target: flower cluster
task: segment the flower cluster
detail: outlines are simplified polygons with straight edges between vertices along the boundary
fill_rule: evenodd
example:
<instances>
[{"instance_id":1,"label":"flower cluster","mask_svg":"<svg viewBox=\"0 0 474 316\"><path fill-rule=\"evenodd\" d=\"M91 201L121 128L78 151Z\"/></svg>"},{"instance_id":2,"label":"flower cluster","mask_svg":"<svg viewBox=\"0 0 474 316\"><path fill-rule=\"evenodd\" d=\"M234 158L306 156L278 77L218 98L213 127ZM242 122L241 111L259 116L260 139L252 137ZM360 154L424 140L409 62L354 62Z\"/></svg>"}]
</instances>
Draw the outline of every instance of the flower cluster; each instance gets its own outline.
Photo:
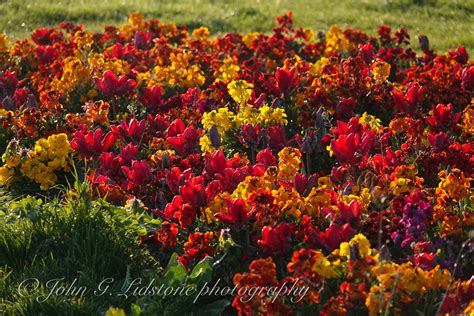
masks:
<instances>
[{"instance_id":1,"label":"flower cluster","mask_svg":"<svg viewBox=\"0 0 474 316\"><path fill-rule=\"evenodd\" d=\"M123 207L128 211L146 212L160 224L139 237L144 247L150 247L163 264L176 257L189 271L206 256L215 257L214 273L231 287L277 287L292 283L309 288L303 299L243 294L228 298L239 315L320 314L324 315L359 314L456 314L473 312L474 286L471 282L474 216L471 183L474 177L474 65L463 46L440 55L424 44L421 55L412 49L406 29L394 31L382 24L374 38L360 31L333 26L325 33L294 27L291 13L279 18L272 33L227 34L213 38L205 26L189 32L187 28L133 14L121 28L109 26L101 33L93 34L76 25L64 22L58 28L34 30L30 39L10 44L0 34L0 147L3 151L0 183L18 194L43 190L47 196L55 184L66 184L73 165L93 188L91 196Z\"/></svg>"}]
</instances>

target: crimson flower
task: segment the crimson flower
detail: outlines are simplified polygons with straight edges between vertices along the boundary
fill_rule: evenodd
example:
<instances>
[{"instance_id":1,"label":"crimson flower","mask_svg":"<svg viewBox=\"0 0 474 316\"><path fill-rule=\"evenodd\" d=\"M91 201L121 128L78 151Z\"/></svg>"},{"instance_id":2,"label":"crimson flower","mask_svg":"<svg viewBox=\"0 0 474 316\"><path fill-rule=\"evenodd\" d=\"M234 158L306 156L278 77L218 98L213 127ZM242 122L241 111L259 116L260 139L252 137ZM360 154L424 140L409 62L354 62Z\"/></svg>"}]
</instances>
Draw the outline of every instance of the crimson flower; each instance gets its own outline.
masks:
<instances>
[{"instance_id":1,"label":"crimson flower","mask_svg":"<svg viewBox=\"0 0 474 316\"><path fill-rule=\"evenodd\" d=\"M102 129L98 129L95 131L88 131L86 135L80 131L74 133L73 138L71 142L71 148L80 154L86 157L97 157L103 152L107 151L116 141L115 137L111 131L102 139Z\"/></svg>"},{"instance_id":2,"label":"crimson flower","mask_svg":"<svg viewBox=\"0 0 474 316\"><path fill-rule=\"evenodd\" d=\"M228 209L227 214L220 213L215 215L217 219L225 223L231 224L235 224L240 227L241 227L246 220L250 217L248 211L247 213L246 207L244 201L240 198L232 200L228 199L227 202Z\"/></svg>"},{"instance_id":3,"label":"crimson flower","mask_svg":"<svg viewBox=\"0 0 474 316\"><path fill-rule=\"evenodd\" d=\"M470 67L465 68L462 73L462 85L465 90L469 91L473 91L474 89L474 66L470 66Z\"/></svg>"},{"instance_id":4,"label":"crimson flower","mask_svg":"<svg viewBox=\"0 0 474 316\"><path fill-rule=\"evenodd\" d=\"M198 177L193 177L186 181L184 185L180 189L180 193L182 197L184 203L188 203L194 207L195 209L199 209L207 205L207 200L208 200L206 192L206 187L203 180L202 176Z\"/></svg>"},{"instance_id":5,"label":"crimson flower","mask_svg":"<svg viewBox=\"0 0 474 316\"><path fill-rule=\"evenodd\" d=\"M340 163L348 163L353 164L357 163L359 159L356 155L357 150L360 146L360 135L351 133L347 135L342 135L338 138L331 141L331 149L333 150L334 154Z\"/></svg>"},{"instance_id":6,"label":"crimson flower","mask_svg":"<svg viewBox=\"0 0 474 316\"><path fill-rule=\"evenodd\" d=\"M280 91L285 92L292 90L298 83L299 79L298 74L295 67L292 67L290 70L282 68L277 68L276 75L275 75Z\"/></svg>"},{"instance_id":7,"label":"crimson flower","mask_svg":"<svg viewBox=\"0 0 474 316\"><path fill-rule=\"evenodd\" d=\"M45 46L37 46L36 51L39 63L44 65L52 63L56 58L58 54L57 50L52 46L47 45Z\"/></svg>"},{"instance_id":8,"label":"crimson flower","mask_svg":"<svg viewBox=\"0 0 474 316\"><path fill-rule=\"evenodd\" d=\"M150 48L152 43L151 38L152 40L152 36L151 32L149 32L145 33L141 31L136 31L133 38L132 42L135 46L137 48L142 50L146 50Z\"/></svg>"},{"instance_id":9,"label":"crimson flower","mask_svg":"<svg viewBox=\"0 0 474 316\"><path fill-rule=\"evenodd\" d=\"M170 137L167 140L168 143L172 148L181 153L188 154L194 151L196 151L199 145L199 141L200 137L199 133L193 126L189 126L180 134L178 136Z\"/></svg>"},{"instance_id":10,"label":"crimson flower","mask_svg":"<svg viewBox=\"0 0 474 316\"><path fill-rule=\"evenodd\" d=\"M142 140L143 135L145 134L147 121L145 120L137 121L136 119L132 119L128 124L122 119L120 126L111 126L111 130L114 134L116 136L127 141L131 141L136 144L139 144Z\"/></svg>"},{"instance_id":11,"label":"crimson flower","mask_svg":"<svg viewBox=\"0 0 474 316\"><path fill-rule=\"evenodd\" d=\"M145 185L154 181L155 177L153 174L151 169L144 159L140 161L133 161L131 170L128 166L122 166L122 170L125 175L130 182L137 185Z\"/></svg>"},{"instance_id":12,"label":"crimson flower","mask_svg":"<svg viewBox=\"0 0 474 316\"><path fill-rule=\"evenodd\" d=\"M318 232L311 237L316 238L316 242L320 247L324 248L327 252L331 252L335 249L339 247L342 242L346 242L356 234L349 224L345 224L339 227L336 223L331 223L329 227L323 232Z\"/></svg>"},{"instance_id":13,"label":"crimson flower","mask_svg":"<svg viewBox=\"0 0 474 316\"><path fill-rule=\"evenodd\" d=\"M444 149L449 145L450 141L449 135L445 133L441 132L436 134L430 133L428 135L428 139L431 145L435 150L436 151L440 151Z\"/></svg>"},{"instance_id":14,"label":"crimson flower","mask_svg":"<svg viewBox=\"0 0 474 316\"><path fill-rule=\"evenodd\" d=\"M94 79L99 91L108 98L112 98L114 96L120 96L124 95L128 93L135 88L136 82L132 79L128 79L125 75L118 77L112 71L108 70L103 73L103 79L95 78Z\"/></svg>"},{"instance_id":15,"label":"crimson flower","mask_svg":"<svg viewBox=\"0 0 474 316\"><path fill-rule=\"evenodd\" d=\"M264 249L269 252L273 253L278 254L284 253L290 250L290 245L289 241L290 237L293 233L293 225L285 223L280 223L277 227L273 228L270 226L264 226L262 230L262 239L258 240L258 244Z\"/></svg>"},{"instance_id":16,"label":"crimson flower","mask_svg":"<svg viewBox=\"0 0 474 316\"><path fill-rule=\"evenodd\" d=\"M206 155L205 160L205 166L204 168L206 172L210 177L215 177L213 176L217 173L223 173L227 165L226 163L226 159L222 151L215 151L214 153L210 155Z\"/></svg>"},{"instance_id":17,"label":"crimson flower","mask_svg":"<svg viewBox=\"0 0 474 316\"><path fill-rule=\"evenodd\" d=\"M150 109L157 109L157 108L162 102L162 89L159 85L155 85L152 87L145 87L142 92L138 99L142 103Z\"/></svg>"},{"instance_id":18,"label":"crimson flower","mask_svg":"<svg viewBox=\"0 0 474 316\"><path fill-rule=\"evenodd\" d=\"M338 216L339 222L344 223L349 223L349 224L354 226L355 225L359 222L360 218L360 211L362 204L362 203L355 200L352 200L349 205L346 204L342 202L338 202L339 213Z\"/></svg>"},{"instance_id":19,"label":"crimson flower","mask_svg":"<svg viewBox=\"0 0 474 316\"><path fill-rule=\"evenodd\" d=\"M427 123L433 127L438 128L449 127L456 123L460 117L460 113L454 114L453 109L453 105L451 104L446 105L442 104L438 104L437 106L433 106L433 112L432 116L426 118Z\"/></svg>"}]
</instances>

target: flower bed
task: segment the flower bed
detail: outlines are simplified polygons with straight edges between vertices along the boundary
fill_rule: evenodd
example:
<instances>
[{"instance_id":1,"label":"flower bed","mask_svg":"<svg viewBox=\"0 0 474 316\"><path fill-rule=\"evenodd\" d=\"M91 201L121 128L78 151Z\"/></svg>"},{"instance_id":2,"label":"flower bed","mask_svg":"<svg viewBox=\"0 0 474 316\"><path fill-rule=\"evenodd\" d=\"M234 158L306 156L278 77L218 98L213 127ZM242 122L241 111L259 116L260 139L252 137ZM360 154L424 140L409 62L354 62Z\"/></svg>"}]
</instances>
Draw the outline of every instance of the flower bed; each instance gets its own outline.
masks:
<instances>
[{"instance_id":1,"label":"flower bed","mask_svg":"<svg viewBox=\"0 0 474 316\"><path fill-rule=\"evenodd\" d=\"M244 315L264 314L271 315L318 312L324 315L358 313L374 315L387 312L473 313L472 254L473 198L470 185L473 176L474 92L474 68L464 47L441 54L431 51L426 37L420 37L421 54L413 51L407 31L403 29L393 33L388 26L379 26L376 38L359 31L332 26L325 34L294 27L291 14L280 17L271 35L231 33L213 38L204 26L189 33L186 28L133 14L122 28L107 27L103 33L94 34L68 22L55 29L36 29L31 39L9 44L4 36L0 38L0 108L2 159L0 181L13 195L26 194L54 196L75 190L67 185L80 178L90 184L90 196L124 208L129 212L147 214L159 224L138 238L165 265L172 258L172 264L192 272L196 265L213 257L213 279L237 289L227 310ZM263 291L254 296L238 289L257 287L279 287L291 283L308 290L297 300Z\"/></svg>"}]
</instances>

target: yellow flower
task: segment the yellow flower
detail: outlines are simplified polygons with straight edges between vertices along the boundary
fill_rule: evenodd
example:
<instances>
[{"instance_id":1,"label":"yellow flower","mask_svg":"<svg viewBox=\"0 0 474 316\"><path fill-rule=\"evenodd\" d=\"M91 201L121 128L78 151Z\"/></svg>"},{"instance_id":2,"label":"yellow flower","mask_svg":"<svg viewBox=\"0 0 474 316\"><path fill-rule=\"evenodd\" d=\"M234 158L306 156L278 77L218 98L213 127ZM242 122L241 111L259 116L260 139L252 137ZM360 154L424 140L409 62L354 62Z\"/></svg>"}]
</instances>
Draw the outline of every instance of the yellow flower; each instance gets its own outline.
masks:
<instances>
[{"instance_id":1,"label":"yellow flower","mask_svg":"<svg viewBox=\"0 0 474 316\"><path fill-rule=\"evenodd\" d=\"M381 120L374 116L369 114L368 115L365 111L361 117L360 116L359 123L364 126L368 125L370 129L374 130L375 131L379 131L381 127Z\"/></svg>"},{"instance_id":2,"label":"yellow flower","mask_svg":"<svg viewBox=\"0 0 474 316\"><path fill-rule=\"evenodd\" d=\"M229 130L234 126L234 113L230 111L227 107L222 107L217 110L213 110L209 112L203 114L201 122L205 130L210 130L213 125L215 125L220 135L222 136Z\"/></svg>"},{"instance_id":3,"label":"yellow flower","mask_svg":"<svg viewBox=\"0 0 474 316\"><path fill-rule=\"evenodd\" d=\"M208 135L206 135L206 134L201 137L199 142L200 144L201 150L203 153L203 155L205 155L207 151L208 152L212 153L213 152L216 150L220 150L222 149L222 145L218 148L213 147Z\"/></svg>"},{"instance_id":4,"label":"yellow flower","mask_svg":"<svg viewBox=\"0 0 474 316\"><path fill-rule=\"evenodd\" d=\"M383 61L375 61L372 65L372 73L375 80L380 80L385 81L388 77L390 73L391 65Z\"/></svg>"},{"instance_id":5,"label":"yellow flower","mask_svg":"<svg viewBox=\"0 0 474 316\"><path fill-rule=\"evenodd\" d=\"M250 48L252 41L256 39L260 36L260 33L258 32L250 32L252 33L247 33L247 34L243 36L242 40L246 46Z\"/></svg>"},{"instance_id":6,"label":"yellow flower","mask_svg":"<svg viewBox=\"0 0 474 316\"><path fill-rule=\"evenodd\" d=\"M300 169L301 161L301 152L297 149L288 147L284 147L278 154L279 159L278 168L278 176L280 179L287 180L292 179L295 175Z\"/></svg>"},{"instance_id":7,"label":"yellow flower","mask_svg":"<svg viewBox=\"0 0 474 316\"><path fill-rule=\"evenodd\" d=\"M251 97L253 86L254 88L253 84L249 83L244 80L240 80L236 81L232 81L227 85L228 91L233 100L240 104L246 103Z\"/></svg>"},{"instance_id":8,"label":"yellow flower","mask_svg":"<svg viewBox=\"0 0 474 316\"><path fill-rule=\"evenodd\" d=\"M93 38L93 34L89 32L82 30L78 30L74 35L74 41L77 45L79 49L88 50L90 50L94 42Z\"/></svg>"},{"instance_id":9,"label":"yellow flower","mask_svg":"<svg viewBox=\"0 0 474 316\"><path fill-rule=\"evenodd\" d=\"M336 269L331 263L324 255L321 251L317 251L319 254L313 266L313 270L318 274L324 278L334 278L338 277L338 273L337 273Z\"/></svg>"},{"instance_id":10,"label":"yellow flower","mask_svg":"<svg viewBox=\"0 0 474 316\"><path fill-rule=\"evenodd\" d=\"M50 135L47 139L43 138L39 139L35 144L34 149L30 151L28 157L21 165L20 170L23 175L39 184L42 190L46 190L57 182L58 179L55 173L55 171L63 170L65 172L69 172L70 170L68 161L71 150L69 142L65 133L59 133L61 134Z\"/></svg>"},{"instance_id":11,"label":"yellow flower","mask_svg":"<svg viewBox=\"0 0 474 316\"><path fill-rule=\"evenodd\" d=\"M348 51L350 47L350 43L344 34L343 30L337 25L332 25L326 34L326 47L324 55L327 56L331 55L332 52L343 51Z\"/></svg>"},{"instance_id":12,"label":"yellow flower","mask_svg":"<svg viewBox=\"0 0 474 316\"><path fill-rule=\"evenodd\" d=\"M311 74L317 76L321 75L323 69L329 61L329 59L325 57L321 57L318 61L313 64L309 71L310 73Z\"/></svg>"},{"instance_id":13,"label":"yellow flower","mask_svg":"<svg viewBox=\"0 0 474 316\"><path fill-rule=\"evenodd\" d=\"M397 179L390 182L390 189L394 195L397 195L401 193L406 192L410 190L409 186L412 181L410 179L404 178L397 178Z\"/></svg>"},{"instance_id":14,"label":"yellow flower","mask_svg":"<svg viewBox=\"0 0 474 316\"><path fill-rule=\"evenodd\" d=\"M196 28L198 29L193 30L192 35L198 39L196 40L203 41L210 37L210 33L207 27L201 26L203 27Z\"/></svg>"},{"instance_id":15,"label":"yellow flower","mask_svg":"<svg viewBox=\"0 0 474 316\"><path fill-rule=\"evenodd\" d=\"M7 166L4 166L0 167L0 184L5 185L9 185L14 178L15 174L14 170L6 167Z\"/></svg>"},{"instance_id":16,"label":"yellow flower","mask_svg":"<svg viewBox=\"0 0 474 316\"><path fill-rule=\"evenodd\" d=\"M359 251L360 258L364 258L370 255L371 255L372 252L370 243L366 237L362 234L358 234L352 238L349 242L344 242L340 244L340 255L342 256L346 256L348 259L350 256L350 248L356 244Z\"/></svg>"},{"instance_id":17,"label":"yellow flower","mask_svg":"<svg viewBox=\"0 0 474 316\"><path fill-rule=\"evenodd\" d=\"M8 51L8 46L9 42L8 38L5 34L1 33L0 34L0 53Z\"/></svg>"},{"instance_id":18,"label":"yellow flower","mask_svg":"<svg viewBox=\"0 0 474 316\"><path fill-rule=\"evenodd\" d=\"M220 69L213 74L216 78L216 82L222 81L220 82L228 83L237 77L240 68L238 65L234 64L234 59L230 57L228 57L223 61L223 65L218 68Z\"/></svg>"},{"instance_id":19,"label":"yellow flower","mask_svg":"<svg viewBox=\"0 0 474 316\"><path fill-rule=\"evenodd\" d=\"M259 108L258 121L264 125L278 124L279 125L285 125L289 122L286 120L287 116L283 108L271 108L267 105L265 105Z\"/></svg>"}]
</instances>

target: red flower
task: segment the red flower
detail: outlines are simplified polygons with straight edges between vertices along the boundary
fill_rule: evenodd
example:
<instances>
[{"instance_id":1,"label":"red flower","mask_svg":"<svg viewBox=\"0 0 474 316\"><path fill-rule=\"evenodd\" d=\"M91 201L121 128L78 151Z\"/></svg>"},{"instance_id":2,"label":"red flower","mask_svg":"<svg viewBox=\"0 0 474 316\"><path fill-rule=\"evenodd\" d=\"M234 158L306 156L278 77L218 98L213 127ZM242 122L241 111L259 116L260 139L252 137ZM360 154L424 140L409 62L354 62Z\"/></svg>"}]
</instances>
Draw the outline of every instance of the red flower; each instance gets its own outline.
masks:
<instances>
[{"instance_id":1,"label":"red flower","mask_svg":"<svg viewBox=\"0 0 474 316\"><path fill-rule=\"evenodd\" d=\"M243 200L239 198L239 199L230 200L226 200L228 209L227 214L219 213L215 217L221 221L230 224L235 224L240 227L242 226L245 221L249 218L249 213L247 212L245 204Z\"/></svg>"},{"instance_id":2,"label":"red flower","mask_svg":"<svg viewBox=\"0 0 474 316\"><path fill-rule=\"evenodd\" d=\"M180 193L182 197L184 202L191 204L194 208L199 209L207 205L207 200L208 200L206 192L206 187L203 180L202 176L198 177L193 177L186 181L184 185L180 189Z\"/></svg>"},{"instance_id":3,"label":"red flower","mask_svg":"<svg viewBox=\"0 0 474 316\"><path fill-rule=\"evenodd\" d=\"M436 151L440 151L444 149L448 146L450 142L450 138L448 134L441 132L436 134L432 133L428 133L428 139L431 145L435 150Z\"/></svg>"},{"instance_id":4,"label":"red flower","mask_svg":"<svg viewBox=\"0 0 474 316\"><path fill-rule=\"evenodd\" d=\"M98 128L95 132L89 131L85 134L79 131L74 134L71 143L71 148L80 154L87 157L92 157L99 156L101 153L106 151L114 144L116 140L113 133L109 132L102 140L102 130Z\"/></svg>"},{"instance_id":5,"label":"red flower","mask_svg":"<svg viewBox=\"0 0 474 316\"><path fill-rule=\"evenodd\" d=\"M57 50L52 46L37 46L36 51L39 63L44 65L52 63L56 58L58 54Z\"/></svg>"},{"instance_id":6,"label":"red flower","mask_svg":"<svg viewBox=\"0 0 474 316\"><path fill-rule=\"evenodd\" d=\"M462 73L462 86L465 90L469 91L473 91L474 89L474 66L470 66L470 67L465 68Z\"/></svg>"},{"instance_id":7,"label":"red flower","mask_svg":"<svg viewBox=\"0 0 474 316\"><path fill-rule=\"evenodd\" d=\"M289 91L295 87L297 86L299 80L297 72L295 67L292 67L290 70L282 68L277 68L276 75L276 79L278 83L278 86L281 92L285 92Z\"/></svg>"},{"instance_id":8,"label":"red flower","mask_svg":"<svg viewBox=\"0 0 474 316\"><path fill-rule=\"evenodd\" d=\"M222 151L214 151L211 155L206 155L205 160L205 164L204 169L207 175L211 176L209 177L214 177L216 173L223 173L227 166L226 163L226 159Z\"/></svg>"},{"instance_id":9,"label":"red flower","mask_svg":"<svg viewBox=\"0 0 474 316\"><path fill-rule=\"evenodd\" d=\"M153 85L155 86L149 88L147 87L144 88L141 95L139 97L139 101L149 108L151 110L156 110L158 106L162 103L162 88L157 85Z\"/></svg>"},{"instance_id":10,"label":"red flower","mask_svg":"<svg viewBox=\"0 0 474 316\"><path fill-rule=\"evenodd\" d=\"M410 87L409 88L406 96L396 91L392 91L394 104L396 108L403 112L413 114L417 108L422 104L423 98L424 88L416 84L410 84L406 86Z\"/></svg>"},{"instance_id":11,"label":"red flower","mask_svg":"<svg viewBox=\"0 0 474 316\"><path fill-rule=\"evenodd\" d=\"M197 150L199 146L199 141L200 137L199 133L193 126L189 126L182 133L177 136L168 138L167 141L170 146L177 151L184 154L188 154Z\"/></svg>"},{"instance_id":12,"label":"red flower","mask_svg":"<svg viewBox=\"0 0 474 316\"><path fill-rule=\"evenodd\" d=\"M150 241L161 248L162 250L166 250L171 249L175 247L177 243L178 226L174 223L171 223L167 221L163 221L160 228L152 235L141 239L143 242Z\"/></svg>"},{"instance_id":13,"label":"red flower","mask_svg":"<svg viewBox=\"0 0 474 316\"><path fill-rule=\"evenodd\" d=\"M293 232L293 225L285 223L280 223L277 227L273 228L269 226L264 226L262 230L262 239L258 240L258 244L264 249L269 252L277 254L286 252L290 250L290 246L289 239Z\"/></svg>"},{"instance_id":14,"label":"red flower","mask_svg":"<svg viewBox=\"0 0 474 316\"><path fill-rule=\"evenodd\" d=\"M49 45L53 42L51 36L54 30L52 29L42 28L38 28L31 33L31 36L36 45Z\"/></svg>"},{"instance_id":15,"label":"red flower","mask_svg":"<svg viewBox=\"0 0 474 316\"><path fill-rule=\"evenodd\" d=\"M333 150L334 154L340 163L344 163L355 164L361 159L355 155L357 151L360 146L360 135L351 133L348 135L342 135L338 138L331 141L331 149Z\"/></svg>"},{"instance_id":16,"label":"red flower","mask_svg":"<svg viewBox=\"0 0 474 316\"><path fill-rule=\"evenodd\" d=\"M96 84L99 90L102 94L108 98L115 96L120 96L124 95L128 93L135 88L136 83L133 79L129 79L124 75L118 78L112 71L108 70L104 72L102 79L94 78Z\"/></svg>"},{"instance_id":17,"label":"red flower","mask_svg":"<svg viewBox=\"0 0 474 316\"><path fill-rule=\"evenodd\" d=\"M356 234L349 224L345 224L339 227L336 223L332 223L324 232L318 232L314 235L310 237L316 238L316 243L321 247L325 249L327 252L331 252L335 249L339 247L342 242L346 242Z\"/></svg>"},{"instance_id":18,"label":"red flower","mask_svg":"<svg viewBox=\"0 0 474 316\"><path fill-rule=\"evenodd\" d=\"M438 104L437 107L433 106L433 115L426 118L427 123L432 126L436 128L446 128L451 126L457 122L460 116L460 113L455 114L453 112L453 105L451 104L446 105L442 104Z\"/></svg>"},{"instance_id":19,"label":"red flower","mask_svg":"<svg viewBox=\"0 0 474 316\"><path fill-rule=\"evenodd\" d=\"M139 185L144 185L150 183L154 181L155 177L152 172L150 168L144 159L140 161L132 161L132 170L127 166L122 166L122 170L129 181L134 184Z\"/></svg>"},{"instance_id":20,"label":"red flower","mask_svg":"<svg viewBox=\"0 0 474 316\"><path fill-rule=\"evenodd\" d=\"M360 218L360 210L362 206L362 203L354 200L352 201L351 201L349 205L346 204L342 202L338 202L339 213L338 216L338 221L342 223L347 223L353 226L359 222Z\"/></svg>"},{"instance_id":21,"label":"red flower","mask_svg":"<svg viewBox=\"0 0 474 316\"><path fill-rule=\"evenodd\" d=\"M198 232L193 233L189 234L188 241L184 243L185 254L177 259L186 267L191 269L192 262L190 261L198 262L208 256L214 256L215 250L211 245L215 240L215 236L213 232L208 232L204 233Z\"/></svg>"},{"instance_id":22,"label":"red flower","mask_svg":"<svg viewBox=\"0 0 474 316\"><path fill-rule=\"evenodd\" d=\"M137 121L136 119L132 119L128 124L122 119L120 126L112 126L110 127L113 133L118 137L128 142L131 141L136 144L138 144L141 142L146 130L146 126L147 122L146 120Z\"/></svg>"}]
</instances>

